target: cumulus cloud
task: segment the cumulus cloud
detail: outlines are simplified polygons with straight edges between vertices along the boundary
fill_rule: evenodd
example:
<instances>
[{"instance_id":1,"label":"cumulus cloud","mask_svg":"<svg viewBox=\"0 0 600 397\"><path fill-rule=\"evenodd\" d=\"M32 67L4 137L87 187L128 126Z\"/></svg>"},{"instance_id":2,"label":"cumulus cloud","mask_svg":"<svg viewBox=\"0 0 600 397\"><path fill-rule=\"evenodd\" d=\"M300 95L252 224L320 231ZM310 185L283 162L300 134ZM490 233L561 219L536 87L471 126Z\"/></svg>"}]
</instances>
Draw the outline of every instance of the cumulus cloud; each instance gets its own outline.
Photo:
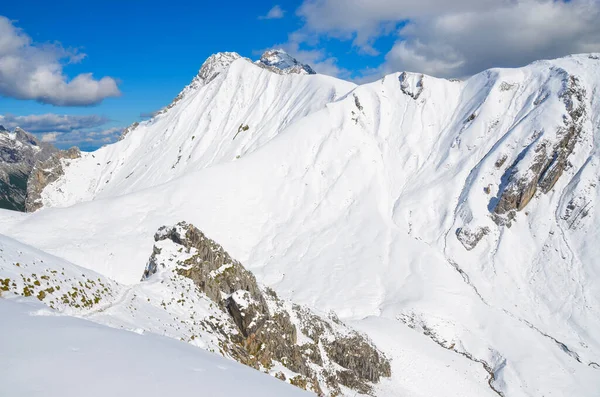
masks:
<instances>
[{"instance_id":1,"label":"cumulus cloud","mask_svg":"<svg viewBox=\"0 0 600 397\"><path fill-rule=\"evenodd\" d=\"M17 116L9 114L0 115L0 124L10 130L19 127L37 136L41 141L52 143L56 146L62 148L66 148L74 146L89 150L94 149L109 143L115 142L123 131L122 127L101 127L111 122L111 120L103 116L97 115L64 115L48 113L49 114Z\"/></svg>"},{"instance_id":2,"label":"cumulus cloud","mask_svg":"<svg viewBox=\"0 0 600 397\"><path fill-rule=\"evenodd\" d=\"M58 137L59 133L55 132L51 133L45 133L41 135L41 138L42 142L48 142L50 143L55 142L57 137Z\"/></svg>"},{"instance_id":3,"label":"cumulus cloud","mask_svg":"<svg viewBox=\"0 0 600 397\"><path fill-rule=\"evenodd\" d=\"M285 12L279 5L275 5L275 6L271 8L267 14L263 16L259 16L259 19L280 19L284 17Z\"/></svg>"},{"instance_id":4,"label":"cumulus cloud","mask_svg":"<svg viewBox=\"0 0 600 397\"><path fill-rule=\"evenodd\" d=\"M13 129L19 127L30 132L67 132L75 130L99 127L107 123L109 119L103 116L95 115L63 115L48 113L49 114L17 116L11 114L0 115L0 124L9 129Z\"/></svg>"},{"instance_id":5,"label":"cumulus cloud","mask_svg":"<svg viewBox=\"0 0 600 397\"><path fill-rule=\"evenodd\" d=\"M59 44L44 44L34 43L30 37L5 17L0 16L0 95L20 99L26 99L59 106L86 106L100 103L104 98L120 96L120 92L114 79L110 77L95 79L91 73L81 73L70 80L63 72L63 68L66 64L80 62L86 55L75 50L65 49Z\"/></svg>"},{"instance_id":6,"label":"cumulus cloud","mask_svg":"<svg viewBox=\"0 0 600 397\"><path fill-rule=\"evenodd\" d=\"M397 34L397 39L392 49L386 49L385 62L376 70L381 74L399 70L418 71L445 77L463 77L494 66L506 67L523 65L538 59L558 57L573 53L600 51L600 3L596 0L458 0L450 2L442 0L305 0L296 13L305 21L301 31L305 35L333 37L342 40L349 40L365 54L378 54L378 50L373 47L376 39L384 35Z\"/></svg>"},{"instance_id":7,"label":"cumulus cloud","mask_svg":"<svg viewBox=\"0 0 600 397\"><path fill-rule=\"evenodd\" d=\"M73 146L77 146L83 150L93 150L107 144L117 141L123 130L123 127L111 127L113 128L90 130L75 130L68 132L54 132L38 133L34 135L38 136L43 142L49 142L60 148L68 148Z\"/></svg>"}]
</instances>

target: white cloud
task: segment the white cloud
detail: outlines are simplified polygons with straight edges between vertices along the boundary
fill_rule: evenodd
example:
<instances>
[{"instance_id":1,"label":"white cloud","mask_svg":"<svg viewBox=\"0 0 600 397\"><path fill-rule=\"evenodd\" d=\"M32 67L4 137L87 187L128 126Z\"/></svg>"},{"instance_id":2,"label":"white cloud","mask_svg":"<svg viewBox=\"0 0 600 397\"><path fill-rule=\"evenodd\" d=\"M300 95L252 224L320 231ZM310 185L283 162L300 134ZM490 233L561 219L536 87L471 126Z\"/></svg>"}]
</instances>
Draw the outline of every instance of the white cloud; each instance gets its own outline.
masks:
<instances>
[{"instance_id":1,"label":"white cloud","mask_svg":"<svg viewBox=\"0 0 600 397\"><path fill-rule=\"evenodd\" d=\"M275 6L271 8L267 14L263 16L259 16L259 19L280 19L284 17L285 12L279 5L275 5Z\"/></svg>"},{"instance_id":2,"label":"white cloud","mask_svg":"<svg viewBox=\"0 0 600 397\"><path fill-rule=\"evenodd\" d=\"M11 21L5 17L0 16L0 95L20 99L28 99L59 106L85 106L97 104L107 97L115 97L121 95L116 82L112 77L104 77L98 80L93 77L91 73L80 74L69 80L63 72L64 64L80 62L86 55L77 51L63 48L60 44L42 44L34 43L30 37L20 29L15 27Z\"/></svg>"},{"instance_id":3,"label":"white cloud","mask_svg":"<svg viewBox=\"0 0 600 397\"><path fill-rule=\"evenodd\" d=\"M96 148L109 143L115 142L123 131L123 127L98 128L112 121L105 117L97 115L62 115L49 113L47 114L37 115L15 116L10 114L0 115L0 124L11 130L18 127L32 133L44 142L50 142L61 148L66 148L72 146L78 146L87 149Z\"/></svg>"},{"instance_id":4,"label":"white cloud","mask_svg":"<svg viewBox=\"0 0 600 397\"><path fill-rule=\"evenodd\" d=\"M0 124L9 129L13 129L19 127L30 132L67 132L75 130L98 127L107 123L109 119L103 116L95 115L63 115L48 113L49 114L18 116L8 114L0 115Z\"/></svg>"},{"instance_id":5,"label":"white cloud","mask_svg":"<svg viewBox=\"0 0 600 397\"><path fill-rule=\"evenodd\" d=\"M60 134L56 132L52 132L54 133L45 133L41 135L41 138L42 142L55 142L57 137Z\"/></svg>"},{"instance_id":6,"label":"white cloud","mask_svg":"<svg viewBox=\"0 0 600 397\"><path fill-rule=\"evenodd\" d=\"M386 49L385 63L376 69L381 73L403 70L419 71L440 76L466 76L491 67L521 66L537 59L558 57L573 53L600 51L600 2L596 0L458 0L454 1L440 0L305 0L297 12L305 22L300 31L305 37L330 37L350 41L365 54L377 54L378 50L373 48L376 38L397 32L398 37L392 49Z\"/></svg>"},{"instance_id":7,"label":"white cloud","mask_svg":"<svg viewBox=\"0 0 600 397\"><path fill-rule=\"evenodd\" d=\"M123 130L123 127L114 127L102 130L94 130L90 131L82 130L75 130L68 132L53 132L41 133L35 134L44 142L50 142L60 148L67 148L72 146L76 146L88 150L97 148L117 141Z\"/></svg>"}]
</instances>

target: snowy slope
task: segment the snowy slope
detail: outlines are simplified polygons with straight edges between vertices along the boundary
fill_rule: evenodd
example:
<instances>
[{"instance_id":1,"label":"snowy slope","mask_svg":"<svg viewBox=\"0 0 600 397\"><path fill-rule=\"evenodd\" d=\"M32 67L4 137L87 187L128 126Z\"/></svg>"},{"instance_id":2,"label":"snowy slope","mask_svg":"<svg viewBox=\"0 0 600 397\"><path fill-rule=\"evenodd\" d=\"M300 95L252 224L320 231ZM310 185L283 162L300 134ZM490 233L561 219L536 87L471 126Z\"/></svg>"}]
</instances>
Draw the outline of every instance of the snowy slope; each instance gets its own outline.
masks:
<instances>
[{"instance_id":1,"label":"snowy slope","mask_svg":"<svg viewBox=\"0 0 600 397\"><path fill-rule=\"evenodd\" d=\"M217 244L192 225L181 223L175 226L160 228L142 282L131 286L123 286L89 270L0 235L0 297L11 299L20 296L39 300L55 311L39 310L38 315L68 315L88 319L101 324L142 334L150 333L175 339L242 363L303 389L330 395L369 395L373 384L390 377L389 361L366 336L342 323L337 317L312 311L308 308L278 298L274 292L256 283L255 277ZM348 362L346 351L356 350L352 360Z\"/></svg>"},{"instance_id":2,"label":"snowy slope","mask_svg":"<svg viewBox=\"0 0 600 397\"><path fill-rule=\"evenodd\" d=\"M277 75L239 58L194 95L185 96L158 118L133 130L122 141L90 154L66 169L66 176L44 190L46 208L25 218L1 211L0 231L121 282L135 285L152 246L152 235L159 226L185 220L201 227L280 295L326 312L331 310L365 332L392 358L392 380L381 385L378 395L415 395L594 396L600 388L600 279L598 236L598 159L600 60L598 55L579 55L551 61L541 61L520 69L492 69L464 81L449 81L411 73L396 73L348 93L320 84L316 92L311 81L319 76ZM240 106L234 104L243 95L229 95L241 80L265 83ZM520 210L495 210L523 185L529 187L520 197ZM280 104L281 95L292 96L297 107ZM546 192L548 175L559 175ZM232 110L250 109L247 118Z\"/></svg>"},{"instance_id":3,"label":"snowy slope","mask_svg":"<svg viewBox=\"0 0 600 397\"><path fill-rule=\"evenodd\" d=\"M293 73L280 75L258 66L234 53L215 54L205 62L198 75L166 109L151 120L136 126L120 141L91 153L85 153L61 180L43 195L44 202L57 206L64 206L90 199L124 194L160 184L190 172L221 163L235 161L248 155L275 137L288 125L346 94L353 88L354 84L323 75L301 75Z\"/></svg>"},{"instance_id":4,"label":"snowy slope","mask_svg":"<svg viewBox=\"0 0 600 397\"><path fill-rule=\"evenodd\" d=\"M193 251L188 252L170 240L160 241L153 251L160 252L156 260L166 266L158 265L158 272L143 282L130 286L122 286L100 275L11 239L0 234L0 296L9 299L25 296L41 301L56 311L37 306L29 313L40 317L68 315L87 319L97 323L143 335L159 335L179 340L209 351L233 358L226 348L238 332L228 321L228 316L204 294L200 293L191 281L175 272L178 264L195 256ZM485 374L478 365L438 348L425 337L407 327L392 323L385 325L386 329L394 328L394 336L402 335L400 344L395 337L382 339L381 344L387 346L393 358L392 366L395 373L403 372L404 376L392 380L384 378L377 387L378 393L395 395L402 389L409 395L421 396L438 395L445 385L462 395L482 396L488 394ZM304 329L319 325L313 317L310 324L306 324L298 317L299 313L293 305L290 313L297 328L300 343L311 342ZM300 375L292 371L280 363L274 362L272 366L259 368L273 376L285 376L289 383ZM328 320L334 331L328 338L339 332L348 333L348 329L337 319L335 324ZM352 396L363 395L343 387L342 395ZM59 360L56 367L68 369L70 363ZM37 381L44 377L40 373L27 374ZM435 373L440 383L430 383L431 373ZM34 359L33 354L22 360ZM329 386L323 382L322 387L328 390ZM269 300L269 306L276 302ZM6 316L10 322L13 316Z\"/></svg>"},{"instance_id":5,"label":"snowy slope","mask_svg":"<svg viewBox=\"0 0 600 397\"><path fill-rule=\"evenodd\" d=\"M0 324L0 349L2 356L0 363L0 381L2 385L2 394L8 396L41 396L58 397L83 396L146 396L185 395L198 394L214 396L309 396L310 394L239 364L181 342L151 334L139 335L133 332L119 330L66 316L58 316L37 302L0 299L0 315L3 320Z\"/></svg>"}]
</instances>

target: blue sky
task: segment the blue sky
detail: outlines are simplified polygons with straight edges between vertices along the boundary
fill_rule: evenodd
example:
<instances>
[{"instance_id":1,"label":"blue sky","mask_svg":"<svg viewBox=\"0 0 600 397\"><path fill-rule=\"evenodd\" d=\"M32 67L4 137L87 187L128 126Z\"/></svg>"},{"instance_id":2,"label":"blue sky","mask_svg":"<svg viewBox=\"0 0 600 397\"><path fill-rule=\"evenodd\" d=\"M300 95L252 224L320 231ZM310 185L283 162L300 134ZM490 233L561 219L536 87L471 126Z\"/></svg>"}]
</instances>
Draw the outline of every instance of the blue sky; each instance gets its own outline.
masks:
<instances>
[{"instance_id":1,"label":"blue sky","mask_svg":"<svg viewBox=\"0 0 600 397\"><path fill-rule=\"evenodd\" d=\"M282 47L303 62L309 63L319 72L361 82L375 79L391 71L412 70L442 76L464 77L492 66L520 66L538 58L562 56L569 53L599 51L598 4L597 0L574 0L569 2L540 0L521 0L510 2L491 0L457 0L450 8L445 0L350 0L246 1L168 1L67 1L53 2L41 1L5 1L0 12L18 32L16 38L29 37L30 41L17 51L23 62L34 63L32 70L41 66L59 66L59 84L65 87L80 74L91 73L88 84L55 97L51 86L44 95L22 89L32 77L22 73L13 75L1 68L8 55L0 43L0 115L10 127L21 123L62 147L75 144L85 149L93 149L117 137L119 129L139 120L141 114L153 112L168 104L193 77L207 56L220 51L233 51L256 59L262 50L273 47ZM544 38L516 38L505 29L507 15L518 30L535 32ZM81 91L93 86L104 76L109 77L100 94L87 94ZM575 28L567 34L552 26L553 17L563 25L571 21ZM533 15L547 18L541 27ZM57 116L62 116L60 127L56 122ZM28 55L35 48L36 57ZM50 114L53 118L38 117Z\"/></svg>"},{"instance_id":2,"label":"blue sky","mask_svg":"<svg viewBox=\"0 0 600 397\"><path fill-rule=\"evenodd\" d=\"M280 19L258 19L259 15L266 14L274 5L268 1L246 2L185 2L107 1L62 1L59 7L47 1L32 2L17 1L4 3L1 12L38 43L59 41L64 47L80 48L87 56L81 63L68 65L62 70L70 77L91 71L95 77L110 76L117 79L122 96L115 98L109 98L92 107L59 107L30 100L23 100L1 97L0 102L1 112L17 115L52 113L85 115L98 114L111 119L102 128L126 126L140 119L140 114L155 111L168 104L186 84L190 82L206 58L213 53L221 51L235 51L247 56L253 56L254 52L287 40L287 34L298 22L291 12Z\"/></svg>"}]
</instances>

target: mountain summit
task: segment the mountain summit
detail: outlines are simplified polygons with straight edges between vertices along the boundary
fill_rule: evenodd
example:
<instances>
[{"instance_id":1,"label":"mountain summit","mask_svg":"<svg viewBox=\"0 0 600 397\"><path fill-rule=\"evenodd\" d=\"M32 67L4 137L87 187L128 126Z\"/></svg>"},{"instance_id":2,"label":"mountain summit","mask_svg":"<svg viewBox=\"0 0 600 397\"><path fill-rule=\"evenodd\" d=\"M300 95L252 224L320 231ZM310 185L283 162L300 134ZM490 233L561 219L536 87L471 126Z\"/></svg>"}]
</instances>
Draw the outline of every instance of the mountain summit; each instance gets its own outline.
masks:
<instances>
[{"instance_id":1,"label":"mountain summit","mask_svg":"<svg viewBox=\"0 0 600 397\"><path fill-rule=\"evenodd\" d=\"M284 74L289 74L293 73L298 74L316 74L316 72L308 65L298 62L297 60L281 49L276 49L272 50L269 50L263 53L260 59L256 63L260 65L263 65L277 72Z\"/></svg>"}]
</instances>

